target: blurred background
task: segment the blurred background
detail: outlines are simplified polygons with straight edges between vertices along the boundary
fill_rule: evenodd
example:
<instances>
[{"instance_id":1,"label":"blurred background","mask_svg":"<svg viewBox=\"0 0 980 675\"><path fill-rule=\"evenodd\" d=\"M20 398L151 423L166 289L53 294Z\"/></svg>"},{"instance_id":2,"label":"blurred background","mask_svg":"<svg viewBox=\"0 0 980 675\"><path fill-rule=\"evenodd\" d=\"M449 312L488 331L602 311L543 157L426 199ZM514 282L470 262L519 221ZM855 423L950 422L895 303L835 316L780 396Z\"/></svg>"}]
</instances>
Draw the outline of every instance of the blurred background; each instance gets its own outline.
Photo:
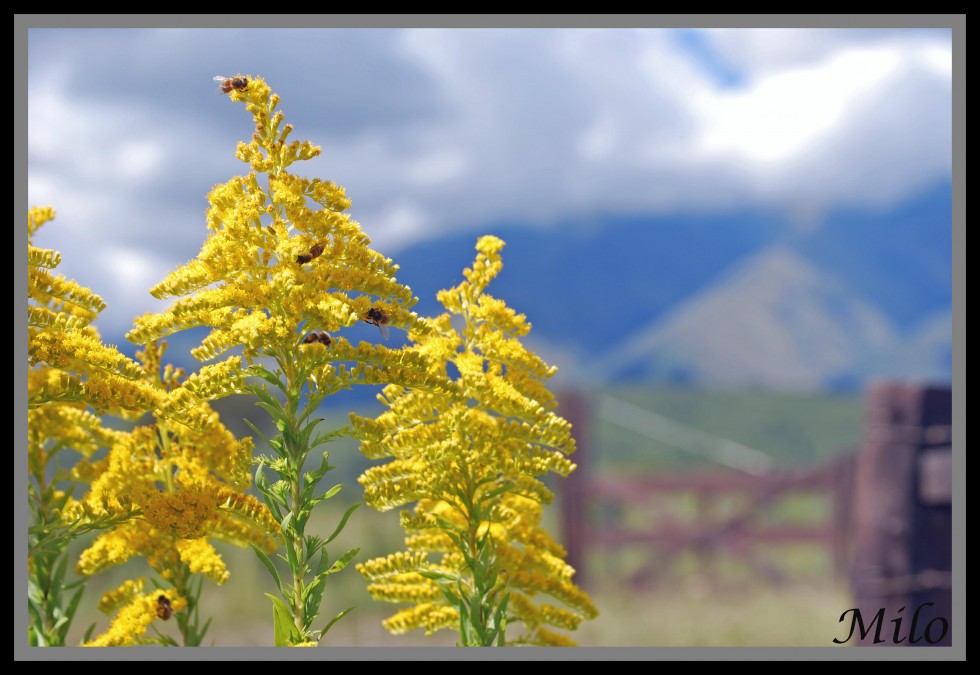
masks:
<instances>
[{"instance_id":1,"label":"blurred background","mask_svg":"<svg viewBox=\"0 0 980 675\"><path fill-rule=\"evenodd\" d=\"M925 559L910 540L947 529L943 449L949 445L948 390L952 378L951 31L944 29L101 29L31 28L28 32L28 203L55 206L58 218L40 230L34 243L63 252L61 272L99 293L109 304L97 323L105 340L133 353L123 336L137 314L165 309L147 291L171 270L196 256L205 238L206 192L248 168L233 157L236 143L251 136L251 116L220 93L214 75L261 75L280 96L294 136L323 146L323 155L294 169L346 187L352 214L420 299L417 312L438 314L435 291L458 283L479 235L493 233L506 241L503 273L490 289L534 324L526 343L559 369L553 386L579 438L578 471L560 485L548 517L603 614L578 632L586 645L828 645L848 631L837 619L865 593L869 609L949 585L941 560ZM224 588L206 587L216 645L272 644L268 601L254 590L271 584L251 552L228 551L232 578ZM334 629L327 643L358 645L452 644L452 636L388 638L378 621L395 609L370 601L358 574L345 572L324 611L360 606ZM397 518L362 509L348 526L347 543L365 547L361 560L399 548ZM357 474L368 465L351 442L331 450L347 500L358 500ZM326 416L341 425L348 409L376 413L375 392L367 388L331 399ZM249 401L232 398L219 403L226 423L241 435L251 434L240 418L262 419ZM188 351L203 335L190 332L170 340L169 360L196 369ZM89 607L119 579L103 574L86 597ZM349 328L349 340L377 340L377 328ZM904 523L899 534L884 532L888 517Z\"/></svg>"}]
</instances>

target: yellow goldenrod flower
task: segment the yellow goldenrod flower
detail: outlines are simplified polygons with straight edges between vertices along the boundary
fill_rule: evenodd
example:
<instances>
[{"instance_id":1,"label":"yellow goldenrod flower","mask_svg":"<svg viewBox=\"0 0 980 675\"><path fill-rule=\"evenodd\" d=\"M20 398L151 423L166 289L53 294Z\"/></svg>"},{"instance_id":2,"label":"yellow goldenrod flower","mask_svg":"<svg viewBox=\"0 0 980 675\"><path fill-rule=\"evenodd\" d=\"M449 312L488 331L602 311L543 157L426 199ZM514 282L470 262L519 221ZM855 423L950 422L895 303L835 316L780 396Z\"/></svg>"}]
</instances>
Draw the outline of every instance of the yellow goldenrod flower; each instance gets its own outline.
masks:
<instances>
[{"instance_id":1,"label":"yellow goldenrod flower","mask_svg":"<svg viewBox=\"0 0 980 675\"><path fill-rule=\"evenodd\" d=\"M171 612L180 612L186 608L186 600L178 595L173 589L168 589L146 594L135 594L118 612L107 631L81 646L99 647L114 646L131 646L145 643L144 635L154 621L163 619L159 611L161 597L166 598Z\"/></svg>"},{"instance_id":2,"label":"yellow goldenrod flower","mask_svg":"<svg viewBox=\"0 0 980 675\"><path fill-rule=\"evenodd\" d=\"M64 508L67 515L105 516L127 511L136 517L99 535L80 556L76 572L87 577L141 556L160 577L171 584L173 592L196 604L201 584L192 583L193 575L202 575L221 585L229 578L229 571L210 541L218 539L246 547L252 544L263 551L273 551L281 540L278 525L266 506L244 491L250 484L249 470L253 445L250 438L236 439L220 421L217 414L200 397L202 392L238 386L222 364L182 381L183 370L161 365L165 344L153 342L138 354L143 363L144 383L160 395L155 424L140 425L125 433L117 432L105 459L81 467L91 487L86 494ZM121 612L111 628L92 644L129 644L127 636L145 633L138 602ZM185 644L199 644L205 629L197 625L197 611L178 618Z\"/></svg>"},{"instance_id":3,"label":"yellow goldenrod flower","mask_svg":"<svg viewBox=\"0 0 980 675\"><path fill-rule=\"evenodd\" d=\"M139 578L134 580L127 580L119 587L113 590L105 592L100 600L98 607L99 611L105 614L109 614L117 610L122 606L129 603L136 595L142 592L145 584L145 579Z\"/></svg>"},{"instance_id":4,"label":"yellow goldenrod flower","mask_svg":"<svg viewBox=\"0 0 980 675\"><path fill-rule=\"evenodd\" d=\"M556 371L519 342L531 327L524 318L484 291L501 269L501 239L483 236L477 243L478 254L463 283L437 295L448 313L428 322L429 331L413 333L417 353L429 362L428 373L444 376L450 363L458 376L443 388L414 389L392 383L378 397L387 409L372 420L351 414L352 427L362 443L361 451L370 458L389 458L388 463L370 468L359 478L368 505L383 511L415 503L414 511L401 513L408 551L358 565L373 598L390 602L415 604L385 621L385 627L395 634L422 627L429 633L440 628L459 628L462 644L501 644L504 621L524 629L508 631L507 641L516 644L574 644L566 638L542 627L542 623L569 631L598 614L589 597L571 581L575 571L564 561L565 551L541 526L542 509L554 497L540 478L551 472L566 476L576 467L566 456L575 450L569 423L553 412L556 403L545 382ZM479 617L457 611L460 606L483 608ZM539 596L554 598L566 606L559 607L540 601ZM462 330L455 329L452 316L462 317Z\"/></svg>"},{"instance_id":5,"label":"yellow goldenrod flower","mask_svg":"<svg viewBox=\"0 0 980 675\"><path fill-rule=\"evenodd\" d=\"M421 603L414 607L402 610L383 622L384 628L393 634L403 634L419 628L424 629L427 636L441 629L458 627L459 615L456 609L443 604Z\"/></svg>"},{"instance_id":6,"label":"yellow goldenrod flower","mask_svg":"<svg viewBox=\"0 0 980 675\"><path fill-rule=\"evenodd\" d=\"M153 407L158 399L156 393L142 383L143 372L139 365L122 354L113 346L104 345L90 323L105 307L104 301L88 289L62 276L56 276L47 271L59 265L62 257L56 251L35 248L31 243L32 236L40 226L54 218L54 211L49 207L34 207L28 213L28 293L30 303L28 309L28 359L32 369L29 379L28 401L31 408L51 402L81 402L101 411L139 414Z\"/></svg>"},{"instance_id":7,"label":"yellow goldenrod flower","mask_svg":"<svg viewBox=\"0 0 980 675\"><path fill-rule=\"evenodd\" d=\"M175 542L175 546L180 555L181 561L188 565L191 573L202 574L210 578L219 585L225 582L230 575L221 557L204 536L197 539L180 539Z\"/></svg>"},{"instance_id":8,"label":"yellow goldenrod flower","mask_svg":"<svg viewBox=\"0 0 980 675\"><path fill-rule=\"evenodd\" d=\"M191 352L197 360L212 362L177 386L168 386L152 407L162 431L159 455L137 454L139 474L147 483L133 497L148 525L172 538L183 554L191 542L203 537L248 539L269 569L274 564L262 555L285 543L292 573L288 590L280 583L284 603L276 606L277 640L290 645L318 640L322 634L311 627L327 575L339 570L357 551L340 556L335 568L320 571L314 558L328 542L304 532L313 506L327 497L314 488L330 468L325 458L320 471L303 470L312 449L334 437L330 434L314 435L316 407L329 395L357 384L396 385L448 395L457 389L445 374L432 369L430 360L413 351L351 341L352 327L372 323L384 337L393 328L422 336L432 328L410 310L418 299L396 277L398 265L370 247L371 241L345 211L351 206L340 185L291 173L291 164L317 156L321 149L306 141L287 140L292 131L279 107L280 101L261 77L240 75L222 81L222 89L232 101L244 104L254 121L254 133L237 147L236 156L250 166L248 172L213 187L208 195L207 236L195 258L172 272L149 291L156 298L173 300L167 311L140 316L126 338L143 346L189 328L206 327L209 332ZM217 432L207 402L241 392L254 394L281 434L267 442L275 456L259 456L255 481L265 504L221 490L247 486L245 450L252 451L251 443L237 446ZM133 459L111 459L105 471L109 474ZM93 510L99 497L92 493L85 504ZM265 472L277 472L280 480L271 484ZM39 251L37 260L49 260Z\"/></svg>"},{"instance_id":9,"label":"yellow goldenrod flower","mask_svg":"<svg viewBox=\"0 0 980 675\"><path fill-rule=\"evenodd\" d=\"M99 414L108 413L131 421L156 406L163 397L143 381L144 373L140 365L126 357L113 346L104 344L91 323L106 306L102 299L87 288L52 272L63 260L57 251L35 247L32 240L38 228L55 217L51 207L34 207L28 213L28 434L29 503L33 522L29 538L29 591L30 615L29 638L32 645L63 645L76 606L62 582L69 542L85 533L123 525L136 514L132 506L99 489L89 501L74 501L62 487L65 478L82 483L94 478L109 462L87 460L101 449L124 443L125 433L105 427ZM68 448L84 458L68 473L49 471L57 455ZM126 556L118 551L105 551L116 560Z\"/></svg>"},{"instance_id":10,"label":"yellow goldenrod flower","mask_svg":"<svg viewBox=\"0 0 980 675\"><path fill-rule=\"evenodd\" d=\"M425 372L428 362L410 358L403 350L377 349L363 343L355 349L345 340L335 338L328 349L303 344L303 336L314 329L334 334L361 323L372 309L385 313L388 326L425 333L429 327L408 309L417 302L409 289L396 281L397 264L369 248L370 240L345 212L351 206L341 187L330 182L298 176L287 171L293 162L315 156L320 150L307 142L285 142L291 128L278 108L279 101L261 77L247 77L248 87L228 92L232 100L244 102L256 125L251 142L239 147L239 155L253 170L211 189L207 219L209 235L196 258L171 274L150 292L157 298L177 298L167 312L139 317L127 338L142 345L190 327L207 326L211 332L192 353L200 360L224 359L186 383L184 395L200 402L241 391L247 366L229 352L240 350L247 363L269 356L293 370L312 373L309 382L313 387L331 392L358 382L404 382L435 386L445 382ZM178 400L164 400L159 412L170 415L189 406L190 399Z\"/></svg>"}]
</instances>

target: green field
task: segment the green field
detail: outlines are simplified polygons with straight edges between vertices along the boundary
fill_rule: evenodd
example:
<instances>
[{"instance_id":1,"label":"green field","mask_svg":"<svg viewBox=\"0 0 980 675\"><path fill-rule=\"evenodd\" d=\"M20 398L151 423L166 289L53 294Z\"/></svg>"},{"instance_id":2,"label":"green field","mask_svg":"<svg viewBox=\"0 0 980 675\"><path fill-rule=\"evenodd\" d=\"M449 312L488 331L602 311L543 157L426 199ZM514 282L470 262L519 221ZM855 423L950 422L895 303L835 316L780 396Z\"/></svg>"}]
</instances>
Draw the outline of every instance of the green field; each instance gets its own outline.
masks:
<instances>
[{"instance_id":1,"label":"green field","mask_svg":"<svg viewBox=\"0 0 980 675\"><path fill-rule=\"evenodd\" d=\"M816 395L793 393L712 392L683 388L656 388L635 386L609 389L593 397L596 414L621 401L704 434L733 441L766 454L778 465L811 466L819 464L857 445L860 439L863 405L859 395ZM658 440L599 417L592 420L591 446L597 468L663 471L687 471L705 468L724 468L691 448ZM692 436L692 447L701 436ZM601 398L604 393L614 400Z\"/></svg>"}]
</instances>

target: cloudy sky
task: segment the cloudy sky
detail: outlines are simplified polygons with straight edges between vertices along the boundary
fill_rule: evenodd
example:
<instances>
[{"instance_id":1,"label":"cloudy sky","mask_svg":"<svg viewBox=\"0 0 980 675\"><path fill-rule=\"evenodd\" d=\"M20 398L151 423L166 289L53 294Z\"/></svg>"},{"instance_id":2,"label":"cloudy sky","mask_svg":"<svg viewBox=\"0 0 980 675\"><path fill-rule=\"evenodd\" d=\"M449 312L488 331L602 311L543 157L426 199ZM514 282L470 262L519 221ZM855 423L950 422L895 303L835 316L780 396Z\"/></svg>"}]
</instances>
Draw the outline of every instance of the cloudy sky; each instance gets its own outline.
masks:
<instances>
[{"instance_id":1,"label":"cloudy sky","mask_svg":"<svg viewBox=\"0 0 980 675\"><path fill-rule=\"evenodd\" d=\"M296 127L292 137L321 144L324 154L296 170L342 184L353 202L352 213L382 252L395 258L403 247L457 230L513 221L544 228L580 214L715 212L756 207L782 212L796 228L819 228L823 214L840 207L883 209L951 177L951 31L947 29L394 29L106 29L30 28L28 32L28 202L55 206L59 217L40 232L35 243L63 252L62 272L97 291L110 304L99 321L105 335L125 331L136 314L161 307L146 292L170 270L196 255L205 237L206 194L212 186L248 169L233 157L236 143L251 136L251 116L219 93L213 75L259 74L281 95L286 119Z\"/></svg>"}]
</instances>

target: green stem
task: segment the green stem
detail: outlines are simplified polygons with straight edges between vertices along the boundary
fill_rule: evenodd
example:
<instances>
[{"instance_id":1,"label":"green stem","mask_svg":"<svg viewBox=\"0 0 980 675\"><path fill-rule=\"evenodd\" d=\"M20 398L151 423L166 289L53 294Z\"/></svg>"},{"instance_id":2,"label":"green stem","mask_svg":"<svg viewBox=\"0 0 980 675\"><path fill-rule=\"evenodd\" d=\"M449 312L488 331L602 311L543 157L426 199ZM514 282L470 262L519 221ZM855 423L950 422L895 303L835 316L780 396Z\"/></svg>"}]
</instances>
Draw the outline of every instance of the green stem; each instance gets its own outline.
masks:
<instances>
[{"instance_id":1,"label":"green stem","mask_svg":"<svg viewBox=\"0 0 980 675\"><path fill-rule=\"evenodd\" d=\"M293 546L295 552L297 564L293 572L293 593L294 597L293 610L294 622L298 631L303 634L305 626L305 604L302 600L303 586L303 576L302 571L305 565L303 554L303 544L301 535L294 531L293 540L289 545ZM294 521L300 507L301 489L300 481L301 467L296 467L295 478L291 487L292 497L292 506L294 514Z\"/></svg>"},{"instance_id":2,"label":"green stem","mask_svg":"<svg viewBox=\"0 0 980 675\"><path fill-rule=\"evenodd\" d=\"M304 549L302 534L296 527L297 519L302 506L302 470L308 449L291 445L286 449L289 463L287 480L290 484L290 507L294 517L291 525L292 539L286 543L293 548L296 564L292 570L293 594L292 610L294 623L300 634L304 634L306 625L305 604L302 600L304 585L303 571L305 567ZM286 353L280 363L286 379L287 390L286 413L289 437L295 439L299 438L298 410L302 394L303 383L295 372L293 354Z\"/></svg>"}]
</instances>

